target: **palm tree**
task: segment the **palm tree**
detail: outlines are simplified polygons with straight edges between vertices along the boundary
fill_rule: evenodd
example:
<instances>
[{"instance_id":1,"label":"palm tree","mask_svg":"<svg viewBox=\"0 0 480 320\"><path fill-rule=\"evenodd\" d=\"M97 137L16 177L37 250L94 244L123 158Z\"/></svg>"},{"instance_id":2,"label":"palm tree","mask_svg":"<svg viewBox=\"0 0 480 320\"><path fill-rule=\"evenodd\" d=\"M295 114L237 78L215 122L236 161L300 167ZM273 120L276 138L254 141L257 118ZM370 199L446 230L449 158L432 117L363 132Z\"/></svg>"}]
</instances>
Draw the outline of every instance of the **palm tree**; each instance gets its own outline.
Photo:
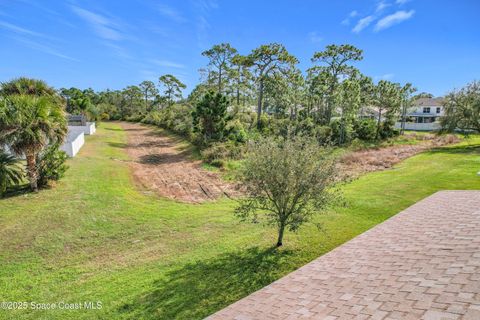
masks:
<instances>
[{"instance_id":1,"label":"palm tree","mask_svg":"<svg viewBox=\"0 0 480 320\"><path fill-rule=\"evenodd\" d=\"M17 161L14 156L8 154L0 149L0 198L9 186L19 184L23 177L23 173L22 168L18 166Z\"/></svg>"},{"instance_id":2,"label":"palm tree","mask_svg":"<svg viewBox=\"0 0 480 320\"><path fill-rule=\"evenodd\" d=\"M12 80L8 82L1 83L0 94L3 96L7 96L21 94L37 96L56 96L56 91L45 82L41 80L33 79L24 77L20 77Z\"/></svg>"},{"instance_id":3,"label":"palm tree","mask_svg":"<svg viewBox=\"0 0 480 320\"><path fill-rule=\"evenodd\" d=\"M38 191L37 180L37 165L36 160L38 153L48 145L54 143L62 143L67 133L67 124L62 100L57 96L45 95L40 96L24 94L14 94L9 96L2 102L0 101L0 137L0 145L4 144L8 145L17 156L25 156L27 163L27 172L32 191Z\"/></svg>"}]
</instances>

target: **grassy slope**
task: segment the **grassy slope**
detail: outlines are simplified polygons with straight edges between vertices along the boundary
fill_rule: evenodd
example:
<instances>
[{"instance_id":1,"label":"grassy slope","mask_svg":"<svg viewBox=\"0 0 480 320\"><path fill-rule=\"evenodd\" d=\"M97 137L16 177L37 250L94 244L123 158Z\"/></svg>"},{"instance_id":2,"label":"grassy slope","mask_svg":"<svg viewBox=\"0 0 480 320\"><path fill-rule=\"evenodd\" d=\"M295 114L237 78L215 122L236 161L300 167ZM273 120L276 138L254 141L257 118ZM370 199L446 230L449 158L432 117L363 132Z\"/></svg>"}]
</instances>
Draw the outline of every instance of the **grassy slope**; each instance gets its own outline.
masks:
<instances>
[{"instance_id":1,"label":"grassy slope","mask_svg":"<svg viewBox=\"0 0 480 320\"><path fill-rule=\"evenodd\" d=\"M326 233L320 233L313 224L307 225L297 234L286 234L285 247L278 251L269 249L275 238L274 231L261 226L242 223L233 217L234 202L225 200L201 205L180 204L137 191L130 177L126 155L122 149L126 136L116 123L104 123L94 136L87 137L86 144L78 156L69 161L70 169L66 177L54 188L33 194L0 200L0 301L70 302L103 301L102 310L0 311L0 318L11 319L88 319L133 318L170 319L175 317L185 319L201 318L256 290L346 241L437 190L448 189L480 189L480 178L475 173L480 170L480 137L467 140L457 147L444 148L413 157L390 170L369 174L345 186L345 196L348 206L318 217L317 222L324 222Z\"/></svg>"}]
</instances>

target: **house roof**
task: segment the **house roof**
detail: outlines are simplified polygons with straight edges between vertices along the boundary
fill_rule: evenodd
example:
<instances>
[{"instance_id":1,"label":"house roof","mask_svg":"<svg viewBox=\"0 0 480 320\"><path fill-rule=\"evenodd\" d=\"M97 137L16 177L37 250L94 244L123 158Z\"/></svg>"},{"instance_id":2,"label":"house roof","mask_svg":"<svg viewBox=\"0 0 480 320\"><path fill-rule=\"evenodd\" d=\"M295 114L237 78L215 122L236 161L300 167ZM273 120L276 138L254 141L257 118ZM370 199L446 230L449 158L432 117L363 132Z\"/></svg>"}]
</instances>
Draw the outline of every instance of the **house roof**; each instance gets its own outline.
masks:
<instances>
[{"instance_id":1,"label":"house roof","mask_svg":"<svg viewBox=\"0 0 480 320\"><path fill-rule=\"evenodd\" d=\"M417 106L442 106L443 102L443 98L439 97L437 98L420 98L415 100L414 105Z\"/></svg>"}]
</instances>

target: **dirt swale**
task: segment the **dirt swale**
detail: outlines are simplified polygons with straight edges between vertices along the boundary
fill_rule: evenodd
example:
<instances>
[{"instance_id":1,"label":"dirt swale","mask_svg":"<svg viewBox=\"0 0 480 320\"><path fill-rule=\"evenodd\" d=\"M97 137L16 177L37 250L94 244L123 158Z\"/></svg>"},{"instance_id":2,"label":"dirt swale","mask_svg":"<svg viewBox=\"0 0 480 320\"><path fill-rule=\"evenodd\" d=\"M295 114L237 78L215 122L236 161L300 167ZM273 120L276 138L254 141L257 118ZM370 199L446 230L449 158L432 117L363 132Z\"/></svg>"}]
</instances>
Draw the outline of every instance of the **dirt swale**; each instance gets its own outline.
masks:
<instances>
[{"instance_id":1,"label":"dirt swale","mask_svg":"<svg viewBox=\"0 0 480 320\"><path fill-rule=\"evenodd\" d=\"M157 131L153 128L139 124L122 122L121 126L127 133L128 144L125 149L132 160L130 164L135 180L144 188L154 191L162 196L182 202L197 203L218 198L225 195L230 196L235 193L235 187L221 179L216 173L207 171L201 168L201 161L192 160L188 150L182 150L181 146L178 141Z\"/></svg>"},{"instance_id":2,"label":"dirt swale","mask_svg":"<svg viewBox=\"0 0 480 320\"><path fill-rule=\"evenodd\" d=\"M392 167L403 160L422 152L438 147L459 142L459 138L453 135L448 135L438 136L434 134L418 135L414 133L407 133L406 135L409 139L421 141L416 144L408 145L395 145L350 152L344 155L340 160L339 169L348 177L356 177L369 172L384 170Z\"/></svg>"}]
</instances>

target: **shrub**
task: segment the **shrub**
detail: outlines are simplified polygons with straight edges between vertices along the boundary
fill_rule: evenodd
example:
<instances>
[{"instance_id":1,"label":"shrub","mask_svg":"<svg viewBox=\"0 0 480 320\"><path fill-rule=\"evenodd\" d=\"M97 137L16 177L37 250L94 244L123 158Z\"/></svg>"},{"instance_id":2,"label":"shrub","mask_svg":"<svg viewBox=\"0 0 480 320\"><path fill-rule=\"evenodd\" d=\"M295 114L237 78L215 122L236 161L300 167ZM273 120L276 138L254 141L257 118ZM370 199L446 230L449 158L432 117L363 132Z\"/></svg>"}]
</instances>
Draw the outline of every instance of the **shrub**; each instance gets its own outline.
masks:
<instances>
[{"instance_id":1,"label":"shrub","mask_svg":"<svg viewBox=\"0 0 480 320\"><path fill-rule=\"evenodd\" d=\"M346 121L342 123L343 122L339 119L335 119L330 124L332 136L331 138L333 143L337 145L341 145L350 143L353 137L353 133L354 133L352 125ZM342 127L343 124L343 129Z\"/></svg>"},{"instance_id":2,"label":"shrub","mask_svg":"<svg viewBox=\"0 0 480 320\"><path fill-rule=\"evenodd\" d=\"M322 145L327 145L331 144L332 140L332 128L329 126L316 126L314 130L314 135L318 142Z\"/></svg>"},{"instance_id":3,"label":"shrub","mask_svg":"<svg viewBox=\"0 0 480 320\"><path fill-rule=\"evenodd\" d=\"M39 156L37 160L38 180L38 185L43 186L47 185L49 181L56 181L62 178L69 167L65 164L67 157L66 153L60 150L58 145L51 145L44 150Z\"/></svg>"},{"instance_id":4,"label":"shrub","mask_svg":"<svg viewBox=\"0 0 480 320\"><path fill-rule=\"evenodd\" d=\"M22 168L18 166L17 159L14 157L1 150L0 151L0 198L3 194L7 189L7 188L12 186L17 185L21 182L24 175Z\"/></svg>"},{"instance_id":5,"label":"shrub","mask_svg":"<svg viewBox=\"0 0 480 320\"><path fill-rule=\"evenodd\" d=\"M250 129L256 128L255 127L257 114L254 112L244 112L240 113L236 113L234 117L235 119L239 120L243 127L243 128Z\"/></svg>"},{"instance_id":6,"label":"shrub","mask_svg":"<svg viewBox=\"0 0 480 320\"><path fill-rule=\"evenodd\" d=\"M248 135L242 124L239 119L235 119L229 121L226 126L226 130L228 133L228 139L233 141L242 143L247 141Z\"/></svg>"},{"instance_id":7,"label":"shrub","mask_svg":"<svg viewBox=\"0 0 480 320\"><path fill-rule=\"evenodd\" d=\"M399 135L399 130L395 129L393 125L390 123L386 121L382 123L380 127L379 136L382 139L386 139Z\"/></svg>"},{"instance_id":8,"label":"shrub","mask_svg":"<svg viewBox=\"0 0 480 320\"><path fill-rule=\"evenodd\" d=\"M225 142L219 142L213 143L207 148L201 151L201 154L204 161L213 165L220 166L224 166L224 160L231 159L239 159L243 156L244 150L243 145L237 144L232 141Z\"/></svg>"},{"instance_id":9,"label":"shrub","mask_svg":"<svg viewBox=\"0 0 480 320\"><path fill-rule=\"evenodd\" d=\"M143 123L154 125L164 128L181 135L192 141L193 139L193 128L191 112L191 108L186 105L172 105L160 110L152 111L146 114L141 120L142 124Z\"/></svg>"},{"instance_id":10,"label":"shrub","mask_svg":"<svg viewBox=\"0 0 480 320\"><path fill-rule=\"evenodd\" d=\"M371 141L375 139L376 131L376 124L375 120L371 119L362 119L364 120L359 120L354 122L353 128L356 138L357 138L364 141Z\"/></svg>"},{"instance_id":11,"label":"shrub","mask_svg":"<svg viewBox=\"0 0 480 320\"><path fill-rule=\"evenodd\" d=\"M135 114L133 115L128 116L124 119L127 121L132 122L140 122L144 117L144 115L140 114Z\"/></svg>"}]
</instances>

